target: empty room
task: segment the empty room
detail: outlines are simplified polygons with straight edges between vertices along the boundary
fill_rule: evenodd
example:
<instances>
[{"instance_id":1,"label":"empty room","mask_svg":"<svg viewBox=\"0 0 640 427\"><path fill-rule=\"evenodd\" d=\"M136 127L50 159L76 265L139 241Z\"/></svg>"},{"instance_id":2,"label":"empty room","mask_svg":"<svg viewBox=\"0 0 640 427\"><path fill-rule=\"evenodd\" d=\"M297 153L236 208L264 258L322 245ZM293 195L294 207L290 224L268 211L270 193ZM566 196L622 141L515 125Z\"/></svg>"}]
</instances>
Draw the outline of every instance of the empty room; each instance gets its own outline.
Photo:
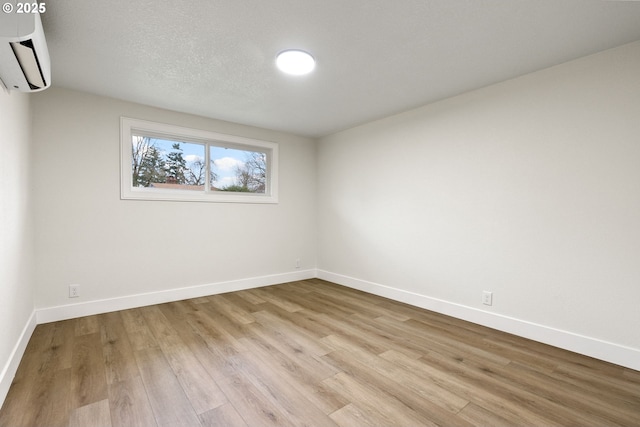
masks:
<instances>
[{"instance_id":1,"label":"empty room","mask_svg":"<svg viewBox=\"0 0 640 427\"><path fill-rule=\"evenodd\" d=\"M0 15L0 426L639 426L640 418L640 2L587 0L211 1L45 1L26 3L8 0Z\"/></svg>"}]
</instances>

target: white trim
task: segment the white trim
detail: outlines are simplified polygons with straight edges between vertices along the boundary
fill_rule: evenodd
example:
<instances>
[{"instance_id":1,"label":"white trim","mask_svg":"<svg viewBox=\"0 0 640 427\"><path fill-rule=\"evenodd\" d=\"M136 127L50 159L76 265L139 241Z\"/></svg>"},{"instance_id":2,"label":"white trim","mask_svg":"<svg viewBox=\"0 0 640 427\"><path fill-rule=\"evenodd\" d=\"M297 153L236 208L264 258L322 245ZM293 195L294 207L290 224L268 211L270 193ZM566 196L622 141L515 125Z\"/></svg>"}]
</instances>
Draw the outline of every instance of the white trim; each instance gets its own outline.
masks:
<instances>
[{"instance_id":1,"label":"white trim","mask_svg":"<svg viewBox=\"0 0 640 427\"><path fill-rule=\"evenodd\" d=\"M316 269L312 269L286 273L270 275L194 286L120 297L100 300L89 301L75 304L43 308L36 310L37 323L40 324L80 317L146 306L217 294L254 288L308 279L316 277Z\"/></svg>"},{"instance_id":2,"label":"white trim","mask_svg":"<svg viewBox=\"0 0 640 427\"><path fill-rule=\"evenodd\" d=\"M317 278L454 317L575 352L636 370L640 370L640 350L518 319L485 311L470 307L387 286L323 270L310 269L306 270L242 279L121 297L69 305L36 309L29 318L11 354L0 375L0 405L4 402L28 343L37 324L45 323L174 301L273 285L307 279Z\"/></svg>"},{"instance_id":3,"label":"white trim","mask_svg":"<svg viewBox=\"0 0 640 427\"><path fill-rule=\"evenodd\" d=\"M0 374L0 408L2 405L7 395L27 346L28 343L37 325L36 320L36 312L34 311L29 318L17 342Z\"/></svg>"},{"instance_id":4,"label":"white trim","mask_svg":"<svg viewBox=\"0 0 640 427\"><path fill-rule=\"evenodd\" d=\"M507 316L501 315L403 290L318 269L316 277L338 284L447 315L557 347L640 371L640 349L632 348L594 338Z\"/></svg>"},{"instance_id":5,"label":"white trim","mask_svg":"<svg viewBox=\"0 0 640 427\"><path fill-rule=\"evenodd\" d=\"M278 203L278 146L276 142L266 141L196 129L124 117L120 117L120 163L121 185L121 199L175 201L218 202L272 204ZM131 168L132 161L131 146L132 136L135 132L205 145L205 154L208 159L208 151L207 144L245 150L256 149L267 154L267 188L265 194L247 193L238 193L219 191L186 191L148 188L133 188Z\"/></svg>"},{"instance_id":6,"label":"white trim","mask_svg":"<svg viewBox=\"0 0 640 427\"><path fill-rule=\"evenodd\" d=\"M0 374L0 408L5 400L29 341L37 325L47 323L98 314L187 299L272 285L309 279L317 277L316 269L305 270L215 283L148 293L120 297L102 300L90 301L76 304L36 309L32 313L7 361Z\"/></svg>"}]
</instances>

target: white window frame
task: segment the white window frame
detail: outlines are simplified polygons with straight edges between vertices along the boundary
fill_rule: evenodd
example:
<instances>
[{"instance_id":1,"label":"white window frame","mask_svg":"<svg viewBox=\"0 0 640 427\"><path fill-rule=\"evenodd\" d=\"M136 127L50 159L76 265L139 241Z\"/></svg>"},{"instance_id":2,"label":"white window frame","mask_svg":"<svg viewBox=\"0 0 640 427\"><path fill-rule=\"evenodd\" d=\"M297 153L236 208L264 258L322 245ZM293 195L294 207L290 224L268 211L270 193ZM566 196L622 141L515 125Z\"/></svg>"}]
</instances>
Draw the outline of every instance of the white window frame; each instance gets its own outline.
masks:
<instances>
[{"instance_id":1,"label":"white window frame","mask_svg":"<svg viewBox=\"0 0 640 427\"><path fill-rule=\"evenodd\" d=\"M121 133L120 137L121 199L173 201L219 202L227 203L278 203L278 143L260 140L154 122L125 117L121 117L120 121ZM179 190L156 188L134 188L132 184L132 139L135 134L204 145L207 168L206 186L204 191ZM210 146L224 147L248 151L258 151L267 153L267 179L265 193L246 193L219 191L210 191L209 186L209 164Z\"/></svg>"}]
</instances>

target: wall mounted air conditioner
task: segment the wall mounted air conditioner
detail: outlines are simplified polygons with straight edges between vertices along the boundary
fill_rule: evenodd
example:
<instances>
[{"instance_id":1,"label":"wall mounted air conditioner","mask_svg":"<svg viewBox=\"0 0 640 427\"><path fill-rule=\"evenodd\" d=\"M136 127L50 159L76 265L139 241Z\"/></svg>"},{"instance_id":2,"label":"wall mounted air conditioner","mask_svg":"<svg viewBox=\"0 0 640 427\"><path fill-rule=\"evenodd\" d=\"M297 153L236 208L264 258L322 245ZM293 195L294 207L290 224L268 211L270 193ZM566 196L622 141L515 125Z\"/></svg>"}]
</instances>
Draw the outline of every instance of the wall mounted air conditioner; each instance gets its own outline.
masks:
<instances>
[{"instance_id":1,"label":"wall mounted air conditioner","mask_svg":"<svg viewBox=\"0 0 640 427\"><path fill-rule=\"evenodd\" d=\"M7 89L14 89L25 92L41 91L51 85L50 59L39 13L17 13L16 1L4 2L3 10L0 14L0 79ZM7 4L13 5L12 12L6 13L9 7Z\"/></svg>"}]
</instances>

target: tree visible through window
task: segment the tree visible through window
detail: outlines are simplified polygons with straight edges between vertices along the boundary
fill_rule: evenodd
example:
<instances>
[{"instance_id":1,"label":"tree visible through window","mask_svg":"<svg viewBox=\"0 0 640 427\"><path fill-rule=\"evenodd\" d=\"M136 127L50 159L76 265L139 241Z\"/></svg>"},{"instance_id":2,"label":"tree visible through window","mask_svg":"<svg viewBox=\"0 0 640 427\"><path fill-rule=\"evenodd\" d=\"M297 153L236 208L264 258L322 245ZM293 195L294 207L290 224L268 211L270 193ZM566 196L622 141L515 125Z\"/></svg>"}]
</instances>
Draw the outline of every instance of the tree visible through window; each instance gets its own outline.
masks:
<instances>
[{"instance_id":1,"label":"tree visible through window","mask_svg":"<svg viewBox=\"0 0 640 427\"><path fill-rule=\"evenodd\" d=\"M212 160L212 172L216 177L213 184L218 190L236 192L265 193L267 172L267 156L265 152L250 151L211 146L210 149L210 157Z\"/></svg>"},{"instance_id":2,"label":"tree visible through window","mask_svg":"<svg viewBox=\"0 0 640 427\"><path fill-rule=\"evenodd\" d=\"M274 168L276 164L277 144L269 142L230 136L123 118L122 123L122 138L129 139L128 149L123 143L122 148L130 152L130 158L123 153L123 161L128 157L130 163L129 176L123 175L123 198L135 198L169 200L244 201L272 203L276 201L274 189L277 175ZM242 194L262 196L258 199L252 199ZM184 139L177 137L178 133L183 133ZM210 199L215 193L221 196ZM137 123L145 124L138 128Z\"/></svg>"},{"instance_id":3,"label":"tree visible through window","mask_svg":"<svg viewBox=\"0 0 640 427\"><path fill-rule=\"evenodd\" d=\"M187 143L169 140L152 138L148 136L132 135L132 186L137 187L143 187L202 191L206 188L204 184L206 177L205 148L202 144ZM212 179L215 179L215 174L211 174Z\"/></svg>"}]
</instances>

